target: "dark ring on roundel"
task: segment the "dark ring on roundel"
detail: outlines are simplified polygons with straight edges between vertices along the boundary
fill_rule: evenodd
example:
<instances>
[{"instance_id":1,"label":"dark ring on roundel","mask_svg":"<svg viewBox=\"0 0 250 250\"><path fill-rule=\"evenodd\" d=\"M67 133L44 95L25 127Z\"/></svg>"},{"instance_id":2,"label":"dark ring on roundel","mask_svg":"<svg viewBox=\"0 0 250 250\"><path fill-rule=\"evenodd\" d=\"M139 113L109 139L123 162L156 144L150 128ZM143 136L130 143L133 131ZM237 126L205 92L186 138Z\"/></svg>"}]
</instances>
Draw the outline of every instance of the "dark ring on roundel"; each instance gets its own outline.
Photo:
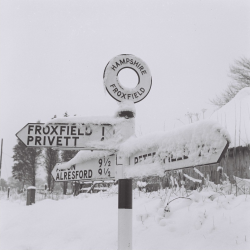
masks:
<instances>
[{"instance_id":1,"label":"dark ring on roundel","mask_svg":"<svg viewBox=\"0 0 250 250\"><path fill-rule=\"evenodd\" d=\"M103 73L103 80L105 77L105 72L108 65L110 61L109 61L106 66Z\"/></svg>"},{"instance_id":2,"label":"dark ring on roundel","mask_svg":"<svg viewBox=\"0 0 250 250\"><path fill-rule=\"evenodd\" d=\"M138 86L140 83L140 77L138 73L134 68L129 67L125 67L121 69L117 72L117 77L119 73L119 72L124 69L127 68L131 69L135 71L138 77L138 82L136 86ZM120 87L124 90L122 86L119 84Z\"/></svg>"}]
</instances>

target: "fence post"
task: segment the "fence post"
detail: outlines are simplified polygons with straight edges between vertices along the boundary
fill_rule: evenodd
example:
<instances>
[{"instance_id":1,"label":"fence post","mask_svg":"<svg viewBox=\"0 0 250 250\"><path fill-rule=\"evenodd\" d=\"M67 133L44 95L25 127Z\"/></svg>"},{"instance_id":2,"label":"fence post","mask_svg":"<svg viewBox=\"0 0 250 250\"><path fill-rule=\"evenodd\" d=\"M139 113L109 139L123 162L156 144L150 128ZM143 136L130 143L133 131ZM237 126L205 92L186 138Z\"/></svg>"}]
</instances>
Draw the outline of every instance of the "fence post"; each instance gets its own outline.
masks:
<instances>
[{"instance_id":1,"label":"fence post","mask_svg":"<svg viewBox=\"0 0 250 250\"><path fill-rule=\"evenodd\" d=\"M46 199L47 189L47 182L44 187L44 191L45 197Z\"/></svg>"},{"instance_id":2,"label":"fence post","mask_svg":"<svg viewBox=\"0 0 250 250\"><path fill-rule=\"evenodd\" d=\"M9 200L10 192L10 187L8 187L7 192L7 197Z\"/></svg>"},{"instance_id":3,"label":"fence post","mask_svg":"<svg viewBox=\"0 0 250 250\"><path fill-rule=\"evenodd\" d=\"M32 186L31 186L27 188L27 200L26 205L28 205L26 206L31 205L35 203L35 197L36 187Z\"/></svg>"}]
</instances>

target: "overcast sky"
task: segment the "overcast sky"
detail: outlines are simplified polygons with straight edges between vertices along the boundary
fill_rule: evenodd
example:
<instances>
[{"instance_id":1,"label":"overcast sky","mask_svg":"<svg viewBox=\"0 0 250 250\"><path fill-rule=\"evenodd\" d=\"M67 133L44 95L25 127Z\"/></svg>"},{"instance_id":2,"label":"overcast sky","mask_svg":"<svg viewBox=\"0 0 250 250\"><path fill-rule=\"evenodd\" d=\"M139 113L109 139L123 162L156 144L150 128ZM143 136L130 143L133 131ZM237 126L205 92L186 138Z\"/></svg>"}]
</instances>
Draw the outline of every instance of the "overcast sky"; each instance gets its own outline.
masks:
<instances>
[{"instance_id":1,"label":"overcast sky","mask_svg":"<svg viewBox=\"0 0 250 250\"><path fill-rule=\"evenodd\" d=\"M15 135L26 123L39 121L45 122L55 115L61 118L66 110L70 115L87 116L113 115L117 107L116 101L103 91L103 71L109 60L119 54L133 54L146 62L151 71L153 82L151 91L145 99L137 104L136 131L143 134L159 130L169 130L183 123L188 123L186 112L200 112L203 108L207 109L206 116L210 115L214 108L208 101L223 91L230 82L229 68L235 60L244 56L250 58L250 5L248 0L202 1L195 0L129 1L102 0L96 1L70 0L1 0L0 13L1 17L0 68L0 138L4 139L2 167L2 177L6 179L11 174L13 148L17 141ZM133 75L123 76L123 82L133 79Z\"/></svg>"}]
</instances>

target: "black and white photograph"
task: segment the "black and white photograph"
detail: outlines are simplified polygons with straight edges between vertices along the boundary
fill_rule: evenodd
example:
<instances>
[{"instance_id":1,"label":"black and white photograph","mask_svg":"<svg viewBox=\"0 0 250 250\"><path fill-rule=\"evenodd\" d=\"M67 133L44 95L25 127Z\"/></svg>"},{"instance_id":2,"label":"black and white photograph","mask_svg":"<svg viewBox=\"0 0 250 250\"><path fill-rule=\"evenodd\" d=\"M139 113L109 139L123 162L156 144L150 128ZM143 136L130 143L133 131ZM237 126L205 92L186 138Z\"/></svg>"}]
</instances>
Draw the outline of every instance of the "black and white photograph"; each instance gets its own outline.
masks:
<instances>
[{"instance_id":1,"label":"black and white photograph","mask_svg":"<svg viewBox=\"0 0 250 250\"><path fill-rule=\"evenodd\" d=\"M250 250L250 0L0 0L0 250L217 250Z\"/></svg>"}]
</instances>

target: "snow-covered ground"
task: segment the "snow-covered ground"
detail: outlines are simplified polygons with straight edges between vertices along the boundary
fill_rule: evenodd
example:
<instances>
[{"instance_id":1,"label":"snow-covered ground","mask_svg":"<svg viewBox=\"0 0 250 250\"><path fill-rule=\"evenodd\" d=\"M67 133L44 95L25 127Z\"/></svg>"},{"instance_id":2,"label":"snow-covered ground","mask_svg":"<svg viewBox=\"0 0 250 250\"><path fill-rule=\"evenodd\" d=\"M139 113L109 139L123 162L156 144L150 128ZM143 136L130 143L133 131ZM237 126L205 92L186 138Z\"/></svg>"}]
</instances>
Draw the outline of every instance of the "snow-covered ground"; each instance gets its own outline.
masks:
<instances>
[{"instance_id":1,"label":"snow-covered ground","mask_svg":"<svg viewBox=\"0 0 250 250\"><path fill-rule=\"evenodd\" d=\"M170 190L163 190L159 192L147 193L139 192L135 190L133 194L133 249L151 250L164 249L192 249L213 250L250 249L250 195L225 195L206 190L201 192L193 191L188 198L181 198L174 200L176 196L172 193L169 198ZM76 197L69 197L65 199L57 200L48 199L42 200L31 206L25 206L25 200L1 198L0 203L0 250L61 250L106 249L110 250L117 249L118 230L118 195L114 193L108 195L104 193L96 194L82 194ZM167 208L167 202L173 200ZM164 213L164 208L171 211Z\"/></svg>"}]
</instances>

